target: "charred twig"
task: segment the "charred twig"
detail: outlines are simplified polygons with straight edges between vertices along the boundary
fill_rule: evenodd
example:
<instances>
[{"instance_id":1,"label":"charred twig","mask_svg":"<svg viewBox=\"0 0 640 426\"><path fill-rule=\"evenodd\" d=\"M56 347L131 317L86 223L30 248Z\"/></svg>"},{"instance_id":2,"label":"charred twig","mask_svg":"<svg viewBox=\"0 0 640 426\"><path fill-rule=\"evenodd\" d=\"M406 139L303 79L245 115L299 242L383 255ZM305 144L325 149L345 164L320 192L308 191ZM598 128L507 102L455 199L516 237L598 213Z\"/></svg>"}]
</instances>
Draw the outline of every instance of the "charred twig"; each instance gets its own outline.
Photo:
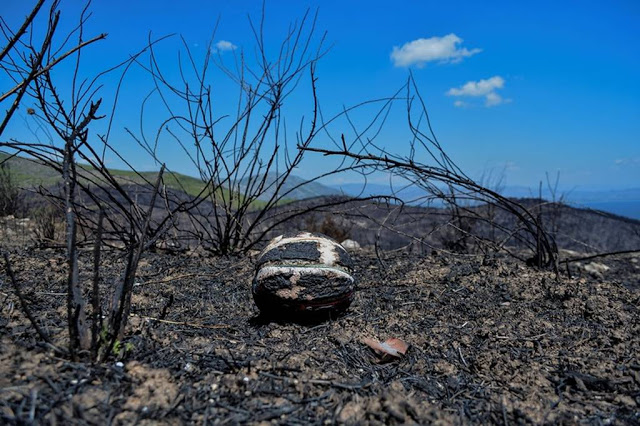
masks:
<instances>
[{"instance_id":1,"label":"charred twig","mask_svg":"<svg viewBox=\"0 0 640 426\"><path fill-rule=\"evenodd\" d=\"M557 250L547 234L542 230L541 225L537 218L522 205L501 195L494 191L484 187L465 176L453 170L430 166L416 162L411 158L405 159L391 156L384 153L380 155L368 153L362 154L349 151L307 147L300 147L304 150L319 153L329 156L333 155L351 158L359 164L368 164L369 167L412 174L419 180L426 182L433 180L461 187L477 193L479 198L486 198L500 208L514 215L520 222L524 228L533 238L537 242L539 237L540 244L536 246L543 252L539 255L536 250L536 260L543 261L538 266L547 266L554 267ZM439 196L446 199L446 195L440 192ZM432 190L432 186L426 186Z\"/></svg>"},{"instance_id":2,"label":"charred twig","mask_svg":"<svg viewBox=\"0 0 640 426\"><path fill-rule=\"evenodd\" d=\"M170 294L169 298L163 307L159 316L158 320L164 320L168 312L168 310L172 305L174 301L174 295Z\"/></svg>"},{"instance_id":3,"label":"charred twig","mask_svg":"<svg viewBox=\"0 0 640 426\"><path fill-rule=\"evenodd\" d=\"M91 347L92 359L97 359L98 353L99 338L100 332L103 328L102 317L101 302L99 286L100 278L100 263L103 227L104 215L104 211L101 209L99 213L98 224L96 232L96 237L94 247L94 254L92 296L92 336Z\"/></svg>"},{"instance_id":4,"label":"charred twig","mask_svg":"<svg viewBox=\"0 0 640 426\"><path fill-rule=\"evenodd\" d=\"M59 63L79 50L98 41L106 38L108 34L104 33L91 39L81 43L76 46L35 72L26 80L20 83L0 96L0 102L4 101L8 97L14 94L28 85L34 79L48 72Z\"/></svg>"},{"instance_id":5,"label":"charred twig","mask_svg":"<svg viewBox=\"0 0 640 426\"><path fill-rule=\"evenodd\" d=\"M255 65L246 61L243 52L236 56L236 70L231 70L210 46L201 65L197 64L188 45L184 43L186 61L178 63L181 78L177 83L169 80L161 68L153 47L149 46L149 64L139 64L148 72L154 83L153 96L158 96L166 108L167 117L160 122L154 138L148 138L141 127L138 135L127 129L132 138L153 158L160 163L157 152L160 137L165 133L176 142L197 170L203 186L183 208L190 228L182 231L205 243L214 254L246 253L266 238L273 229L288 220L303 214L305 209L286 211L277 208L286 203L294 192L319 179L338 172L337 168L307 181L288 186L294 170L301 165L305 154L300 150L289 150L282 106L307 76L310 84L309 99L309 124L304 128L301 123L296 136L298 146L309 146L322 129L316 83L316 64L325 53L323 35L314 49L316 18L307 13L300 22L292 25L286 34L274 59L267 55L264 38L264 9L259 25L250 20L257 56ZM234 112L224 115L215 111L213 92L209 82L212 61L238 88L238 101ZM140 123L144 121L144 103L140 115Z\"/></svg>"},{"instance_id":6,"label":"charred twig","mask_svg":"<svg viewBox=\"0 0 640 426\"><path fill-rule=\"evenodd\" d=\"M23 293L11 267L11 265L8 253L3 253L3 254L7 276L8 276L15 293L19 300L23 311L42 340L50 344L52 344L48 334L41 329L32 313L28 303L27 303Z\"/></svg>"},{"instance_id":7,"label":"charred twig","mask_svg":"<svg viewBox=\"0 0 640 426\"><path fill-rule=\"evenodd\" d=\"M37 14L44 3L45 0L39 0L30 13L25 19L19 30L15 32L9 40L7 44L0 53L0 61L2 61L8 53L12 50L14 46L22 37L25 33L27 29L32 23Z\"/></svg>"},{"instance_id":8,"label":"charred twig","mask_svg":"<svg viewBox=\"0 0 640 426\"><path fill-rule=\"evenodd\" d=\"M567 264L575 262L580 261L590 260L603 257L626 254L631 254L640 253L640 249L635 249L633 250L627 250L610 252L604 253L600 253L593 255L573 258L560 260L559 263L563 263Z\"/></svg>"},{"instance_id":9,"label":"charred twig","mask_svg":"<svg viewBox=\"0 0 640 426\"><path fill-rule=\"evenodd\" d=\"M452 216L451 224L455 225L455 235L452 240L453 248L459 250L466 250L466 241L470 235L474 218L463 213L468 211L461 202L460 198L478 203L486 203L509 214L517 220L517 227L523 229L524 235L520 236L516 233L514 237L522 239L534 252L534 256L526 261L535 266L557 269L557 249L552 235L545 231L540 215L536 215L518 201L505 197L495 190L475 181L467 176L447 154L435 135L425 105L412 75L400 90L406 90L406 95L403 99L397 97L399 91L385 103L378 113L381 127L388 113L389 104L401 99L406 101L407 124L412 138L408 155L396 154L378 146L375 141L379 131L366 138L352 126L355 134L353 142L349 143L342 136L342 144L334 143L334 148L315 147L299 145L299 150L350 160L352 170L364 173L385 172L406 183L421 188L433 199L442 201L450 208ZM492 222L495 212L491 210L489 218L477 218L492 225L501 226L496 222ZM369 125L365 131L373 126Z\"/></svg>"},{"instance_id":10,"label":"charred twig","mask_svg":"<svg viewBox=\"0 0 640 426\"><path fill-rule=\"evenodd\" d=\"M159 317L141 316L135 315L142 319L173 325L178 325L191 327L195 328L210 329L223 329L232 328L232 326L225 324L202 324L189 322L179 321L175 321L163 319Z\"/></svg>"},{"instance_id":11,"label":"charred twig","mask_svg":"<svg viewBox=\"0 0 640 426\"><path fill-rule=\"evenodd\" d=\"M13 102L5 114L4 118L0 124L0 134L2 134L17 109L32 83L42 76L46 74L64 60L84 48L100 40L106 38L106 34L102 34L85 41L80 40L78 44L57 57L61 48L53 53L53 40L58 28L58 23L60 18L59 1L54 1L49 12L48 25L40 45L36 48L32 33L27 37L29 27L33 28L33 24L43 5L45 0L39 0L25 19L19 29L14 33L10 31L4 32L7 42L0 52L0 68L11 80L19 82L14 86L0 95L0 104L15 94Z\"/></svg>"},{"instance_id":12,"label":"charred twig","mask_svg":"<svg viewBox=\"0 0 640 426\"><path fill-rule=\"evenodd\" d=\"M156 199L164 172L164 166L163 164L157 178L149 207L144 217L144 222L140 234L136 237L137 241L129 246L127 265L122 279L119 283L113 295L111 310L109 316L108 339L106 349L103 355L103 360L107 357L118 340L122 339L128 320L130 310L131 298L135 277L140 259L145 247L145 242L151 221Z\"/></svg>"}]
</instances>

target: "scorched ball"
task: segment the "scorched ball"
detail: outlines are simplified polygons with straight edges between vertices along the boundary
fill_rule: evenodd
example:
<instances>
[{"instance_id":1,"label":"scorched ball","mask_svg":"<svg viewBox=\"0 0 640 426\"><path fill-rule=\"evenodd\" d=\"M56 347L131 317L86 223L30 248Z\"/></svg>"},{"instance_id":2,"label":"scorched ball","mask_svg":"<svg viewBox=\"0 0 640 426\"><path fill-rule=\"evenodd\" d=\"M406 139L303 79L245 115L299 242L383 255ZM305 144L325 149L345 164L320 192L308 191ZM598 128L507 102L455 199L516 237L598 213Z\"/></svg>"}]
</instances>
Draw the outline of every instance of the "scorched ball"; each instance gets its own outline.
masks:
<instances>
[{"instance_id":1,"label":"scorched ball","mask_svg":"<svg viewBox=\"0 0 640 426\"><path fill-rule=\"evenodd\" d=\"M347 251L338 243L325 235L307 232L300 232L295 234L279 236L270 241L257 259L256 272L252 286L252 291L255 302L262 313L271 316L301 316L344 311L350 304L354 298L355 283L352 275L353 263Z\"/></svg>"}]
</instances>

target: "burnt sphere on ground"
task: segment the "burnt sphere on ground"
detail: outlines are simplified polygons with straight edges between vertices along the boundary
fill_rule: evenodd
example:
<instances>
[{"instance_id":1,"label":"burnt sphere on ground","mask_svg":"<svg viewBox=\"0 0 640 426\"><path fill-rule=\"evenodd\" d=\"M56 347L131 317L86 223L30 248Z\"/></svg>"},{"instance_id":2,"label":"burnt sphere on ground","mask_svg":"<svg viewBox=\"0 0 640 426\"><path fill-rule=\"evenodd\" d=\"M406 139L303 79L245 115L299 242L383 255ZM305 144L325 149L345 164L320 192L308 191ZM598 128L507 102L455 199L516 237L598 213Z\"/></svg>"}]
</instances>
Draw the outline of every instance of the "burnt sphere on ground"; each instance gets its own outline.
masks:
<instances>
[{"instance_id":1,"label":"burnt sphere on ground","mask_svg":"<svg viewBox=\"0 0 640 426\"><path fill-rule=\"evenodd\" d=\"M256 270L252 286L252 291L255 302L263 315L278 317L303 317L344 312L353 300L355 285L353 275L353 263L347 251L334 240L322 234L305 232L278 236L270 241L257 259Z\"/></svg>"}]
</instances>

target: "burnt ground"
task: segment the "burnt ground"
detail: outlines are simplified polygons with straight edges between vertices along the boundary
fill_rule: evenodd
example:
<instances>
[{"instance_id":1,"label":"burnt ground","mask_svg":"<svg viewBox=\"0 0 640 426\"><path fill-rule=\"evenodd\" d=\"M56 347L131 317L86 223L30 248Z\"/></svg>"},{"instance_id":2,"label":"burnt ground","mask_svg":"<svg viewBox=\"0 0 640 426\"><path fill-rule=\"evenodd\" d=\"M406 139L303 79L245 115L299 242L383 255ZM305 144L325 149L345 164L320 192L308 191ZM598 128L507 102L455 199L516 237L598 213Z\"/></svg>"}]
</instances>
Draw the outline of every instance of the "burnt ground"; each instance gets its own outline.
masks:
<instances>
[{"instance_id":1,"label":"burnt ground","mask_svg":"<svg viewBox=\"0 0 640 426\"><path fill-rule=\"evenodd\" d=\"M312 325L262 321L250 295L253 258L209 258L195 251L187 255L145 254L135 289L129 334L118 357L103 365L73 362L38 343L3 276L0 285L0 424L83 424L274 423L299 424L335 422L354 423L547 423L630 424L640 422L640 291L640 255L629 255L601 260L613 268L593 275L574 267L574 277L557 281L552 273L533 270L505 258L483 259L473 256L385 254L383 266L371 250L353 252L358 286L354 303L344 316ZM42 326L63 346L66 338L64 251L52 249L13 250L11 254L18 278ZM411 345L404 358L382 364L361 340L367 337L378 339L400 338ZM124 261L117 252L108 252L102 267L105 285L119 277ZM91 257L88 251L81 254L82 278L89 282ZM156 320L173 295L163 321Z\"/></svg>"}]
</instances>

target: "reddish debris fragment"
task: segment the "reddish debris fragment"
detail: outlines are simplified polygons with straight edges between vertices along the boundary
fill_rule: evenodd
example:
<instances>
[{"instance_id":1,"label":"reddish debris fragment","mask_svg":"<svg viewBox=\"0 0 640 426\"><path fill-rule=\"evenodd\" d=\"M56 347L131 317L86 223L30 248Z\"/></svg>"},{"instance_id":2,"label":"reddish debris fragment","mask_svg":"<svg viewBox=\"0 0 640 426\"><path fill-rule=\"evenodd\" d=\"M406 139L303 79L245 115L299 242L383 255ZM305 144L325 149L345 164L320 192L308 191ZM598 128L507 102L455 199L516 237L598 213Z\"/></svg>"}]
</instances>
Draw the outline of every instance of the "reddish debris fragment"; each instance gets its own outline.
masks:
<instances>
[{"instance_id":1,"label":"reddish debris fragment","mask_svg":"<svg viewBox=\"0 0 640 426\"><path fill-rule=\"evenodd\" d=\"M401 339L395 338L391 338L382 343L376 340L369 338L365 338L361 341L374 350L383 360L387 360L391 358L401 358L407 352L409 345Z\"/></svg>"}]
</instances>

